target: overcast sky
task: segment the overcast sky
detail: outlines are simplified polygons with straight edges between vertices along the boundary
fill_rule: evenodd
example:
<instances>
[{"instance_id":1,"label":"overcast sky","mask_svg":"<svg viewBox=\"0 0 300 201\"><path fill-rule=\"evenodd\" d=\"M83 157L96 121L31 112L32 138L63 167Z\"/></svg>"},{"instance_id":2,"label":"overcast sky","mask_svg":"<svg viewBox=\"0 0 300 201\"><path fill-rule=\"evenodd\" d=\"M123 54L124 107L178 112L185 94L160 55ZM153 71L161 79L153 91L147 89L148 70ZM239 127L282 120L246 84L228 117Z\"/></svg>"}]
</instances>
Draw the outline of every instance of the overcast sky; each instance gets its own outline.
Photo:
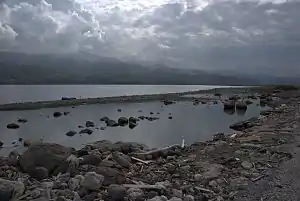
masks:
<instances>
[{"instance_id":1,"label":"overcast sky","mask_svg":"<svg viewBox=\"0 0 300 201\"><path fill-rule=\"evenodd\" d=\"M158 62L162 62L179 67L187 67L212 70L219 69L223 70L236 69L247 72L255 72L263 69L267 72L273 72L277 74L300 74L299 60L300 46L300 2L291 0L287 1L281 0L191 0L0 0L0 49L29 52L33 53L70 52L81 50L92 52L96 54L124 59L144 60Z\"/></svg>"}]
</instances>

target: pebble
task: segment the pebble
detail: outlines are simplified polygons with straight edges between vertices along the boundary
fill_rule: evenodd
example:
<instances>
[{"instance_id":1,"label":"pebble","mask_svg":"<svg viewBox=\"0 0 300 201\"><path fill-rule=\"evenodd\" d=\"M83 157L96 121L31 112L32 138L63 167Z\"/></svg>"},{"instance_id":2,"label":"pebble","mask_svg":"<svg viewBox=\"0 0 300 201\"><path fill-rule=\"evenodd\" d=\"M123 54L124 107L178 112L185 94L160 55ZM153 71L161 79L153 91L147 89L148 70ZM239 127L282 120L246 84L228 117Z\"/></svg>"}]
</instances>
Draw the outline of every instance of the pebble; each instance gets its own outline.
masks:
<instances>
[{"instance_id":1,"label":"pebble","mask_svg":"<svg viewBox=\"0 0 300 201\"><path fill-rule=\"evenodd\" d=\"M130 188L127 192L129 199L129 200L134 201L144 201L144 193L141 189L137 188Z\"/></svg>"},{"instance_id":2,"label":"pebble","mask_svg":"<svg viewBox=\"0 0 300 201\"><path fill-rule=\"evenodd\" d=\"M244 169L248 170L252 168L253 166L253 164L248 161L243 161L241 165Z\"/></svg>"},{"instance_id":3,"label":"pebble","mask_svg":"<svg viewBox=\"0 0 300 201\"><path fill-rule=\"evenodd\" d=\"M182 190L174 189L173 189L172 190L172 195L175 197L182 198L182 193L183 195Z\"/></svg>"},{"instance_id":4,"label":"pebble","mask_svg":"<svg viewBox=\"0 0 300 201\"><path fill-rule=\"evenodd\" d=\"M202 179L202 175L200 174L195 174L194 177L195 181L201 181Z\"/></svg>"},{"instance_id":5,"label":"pebble","mask_svg":"<svg viewBox=\"0 0 300 201\"><path fill-rule=\"evenodd\" d=\"M194 196L190 195L186 195L183 200L184 201L195 201L195 200Z\"/></svg>"}]
</instances>

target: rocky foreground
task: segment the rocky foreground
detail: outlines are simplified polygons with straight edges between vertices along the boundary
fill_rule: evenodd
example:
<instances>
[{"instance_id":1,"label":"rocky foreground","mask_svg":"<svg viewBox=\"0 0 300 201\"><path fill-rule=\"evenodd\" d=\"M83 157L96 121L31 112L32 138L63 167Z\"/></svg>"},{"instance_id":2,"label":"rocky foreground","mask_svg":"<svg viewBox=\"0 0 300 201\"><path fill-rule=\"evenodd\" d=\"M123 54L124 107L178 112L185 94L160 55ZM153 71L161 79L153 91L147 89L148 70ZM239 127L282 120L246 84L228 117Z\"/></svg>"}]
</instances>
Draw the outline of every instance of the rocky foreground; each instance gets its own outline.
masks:
<instances>
[{"instance_id":1,"label":"rocky foreground","mask_svg":"<svg viewBox=\"0 0 300 201\"><path fill-rule=\"evenodd\" d=\"M43 201L53 200L58 201L91 201L95 200L116 201L130 200L135 201L172 201L239 200L240 193L250 185L265 179L267 171L279 167L282 162L290 159L294 156L284 147L288 145L293 146L295 142L295 137L300 128L300 120L298 112L298 103L300 99L296 92L277 97L274 103L274 110L263 112L260 117L239 124L238 128L239 132L229 135L221 133L215 135L211 141L197 143L190 145L174 145L159 149L149 149L143 145L134 143L99 141L88 145L79 150L49 143L32 144L22 155L12 151L9 156L0 158L0 201L18 200Z\"/></svg>"}]
</instances>

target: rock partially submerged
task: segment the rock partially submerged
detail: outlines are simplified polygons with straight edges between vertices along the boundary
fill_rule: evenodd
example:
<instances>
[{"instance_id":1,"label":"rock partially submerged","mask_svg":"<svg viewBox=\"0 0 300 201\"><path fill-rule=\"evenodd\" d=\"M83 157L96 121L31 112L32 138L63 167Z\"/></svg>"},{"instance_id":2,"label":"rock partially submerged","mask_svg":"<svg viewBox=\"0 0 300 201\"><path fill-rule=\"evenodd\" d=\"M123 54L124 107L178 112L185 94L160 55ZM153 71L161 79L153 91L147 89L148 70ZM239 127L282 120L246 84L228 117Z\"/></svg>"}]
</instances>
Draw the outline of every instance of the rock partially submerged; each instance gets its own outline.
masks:
<instances>
[{"instance_id":1,"label":"rock partially submerged","mask_svg":"<svg viewBox=\"0 0 300 201\"><path fill-rule=\"evenodd\" d=\"M53 117L58 117L62 116L62 113L60 112L54 112L53 115Z\"/></svg>"},{"instance_id":2,"label":"rock partially submerged","mask_svg":"<svg viewBox=\"0 0 300 201\"><path fill-rule=\"evenodd\" d=\"M176 103L174 102L176 101L168 100L163 100L165 101L161 101L165 104L163 105L168 105Z\"/></svg>"},{"instance_id":3,"label":"rock partially submerged","mask_svg":"<svg viewBox=\"0 0 300 201\"><path fill-rule=\"evenodd\" d=\"M10 129L18 129L20 126L19 125L14 123L9 123L11 124L7 124L7 128Z\"/></svg>"},{"instance_id":4,"label":"rock partially submerged","mask_svg":"<svg viewBox=\"0 0 300 201\"><path fill-rule=\"evenodd\" d=\"M252 127L257 125L257 122L258 118L254 117L252 118L251 118L247 120L238 122L229 126L231 129L239 131L243 131L244 130Z\"/></svg>"},{"instance_id":5,"label":"rock partially submerged","mask_svg":"<svg viewBox=\"0 0 300 201\"><path fill-rule=\"evenodd\" d=\"M106 121L106 125L109 127L116 127L120 125L114 120L110 119L109 119Z\"/></svg>"},{"instance_id":6,"label":"rock partially submerged","mask_svg":"<svg viewBox=\"0 0 300 201\"><path fill-rule=\"evenodd\" d=\"M128 118L124 117L120 117L118 120L118 124L121 126L124 126L128 124L129 122Z\"/></svg>"},{"instance_id":7,"label":"rock partially submerged","mask_svg":"<svg viewBox=\"0 0 300 201\"><path fill-rule=\"evenodd\" d=\"M236 109L239 110L247 110L247 104L245 102L241 101L237 101L236 104Z\"/></svg>"},{"instance_id":8,"label":"rock partially submerged","mask_svg":"<svg viewBox=\"0 0 300 201\"><path fill-rule=\"evenodd\" d=\"M227 100L229 101L225 101L223 105L224 109L234 109L235 107L235 102L232 100Z\"/></svg>"},{"instance_id":9,"label":"rock partially submerged","mask_svg":"<svg viewBox=\"0 0 300 201\"><path fill-rule=\"evenodd\" d=\"M27 123L29 121L27 119L23 118L19 118L18 121L20 123Z\"/></svg>"},{"instance_id":10,"label":"rock partially submerged","mask_svg":"<svg viewBox=\"0 0 300 201\"><path fill-rule=\"evenodd\" d=\"M75 131L68 131L66 134L66 136L72 137L73 136L77 134L77 132Z\"/></svg>"},{"instance_id":11,"label":"rock partially submerged","mask_svg":"<svg viewBox=\"0 0 300 201\"><path fill-rule=\"evenodd\" d=\"M84 128L86 129L82 129L79 133L80 134L86 134L91 135L93 132L94 131L89 128Z\"/></svg>"},{"instance_id":12,"label":"rock partially submerged","mask_svg":"<svg viewBox=\"0 0 300 201\"><path fill-rule=\"evenodd\" d=\"M91 121L86 121L85 125L87 126L85 127L95 127L95 123Z\"/></svg>"}]
</instances>

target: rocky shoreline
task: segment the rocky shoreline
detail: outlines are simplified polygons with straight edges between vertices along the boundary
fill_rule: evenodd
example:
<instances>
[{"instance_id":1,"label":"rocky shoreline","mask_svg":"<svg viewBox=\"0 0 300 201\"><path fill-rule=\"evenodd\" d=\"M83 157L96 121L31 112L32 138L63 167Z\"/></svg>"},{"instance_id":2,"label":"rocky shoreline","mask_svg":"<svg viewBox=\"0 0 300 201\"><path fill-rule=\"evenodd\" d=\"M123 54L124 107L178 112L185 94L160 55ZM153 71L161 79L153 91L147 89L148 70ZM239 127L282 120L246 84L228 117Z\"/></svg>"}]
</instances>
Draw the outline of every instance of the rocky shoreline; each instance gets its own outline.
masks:
<instances>
[{"instance_id":1,"label":"rocky shoreline","mask_svg":"<svg viewBox=\"0 0 300 201\"><path fill-rule=\"evenodd\" d=\"M180 144L158 149L150 149L141 144L125 142L112 143L108 141L100 141L89 144L79 150L52 143L39 143L33 144L21 155L15 151L11 152L8 157L0 157L0 201L20 200L43 201L91 201L95 200L114 201L128 200L133 201L207 201L238 200L239 193L247 188L251 184L266 178L268 169L277 168L282 162L292 158L293 154L283 147L295 143L295 135L300 131L299 110L298 104L300 97L297 91L276 94L276 98L271 93L273 110L262 112L260 117L238 124L238 132L228 135L221 133L214 135L211 141L197 143L190 145Z\"/></svg>"}]
</instances>

